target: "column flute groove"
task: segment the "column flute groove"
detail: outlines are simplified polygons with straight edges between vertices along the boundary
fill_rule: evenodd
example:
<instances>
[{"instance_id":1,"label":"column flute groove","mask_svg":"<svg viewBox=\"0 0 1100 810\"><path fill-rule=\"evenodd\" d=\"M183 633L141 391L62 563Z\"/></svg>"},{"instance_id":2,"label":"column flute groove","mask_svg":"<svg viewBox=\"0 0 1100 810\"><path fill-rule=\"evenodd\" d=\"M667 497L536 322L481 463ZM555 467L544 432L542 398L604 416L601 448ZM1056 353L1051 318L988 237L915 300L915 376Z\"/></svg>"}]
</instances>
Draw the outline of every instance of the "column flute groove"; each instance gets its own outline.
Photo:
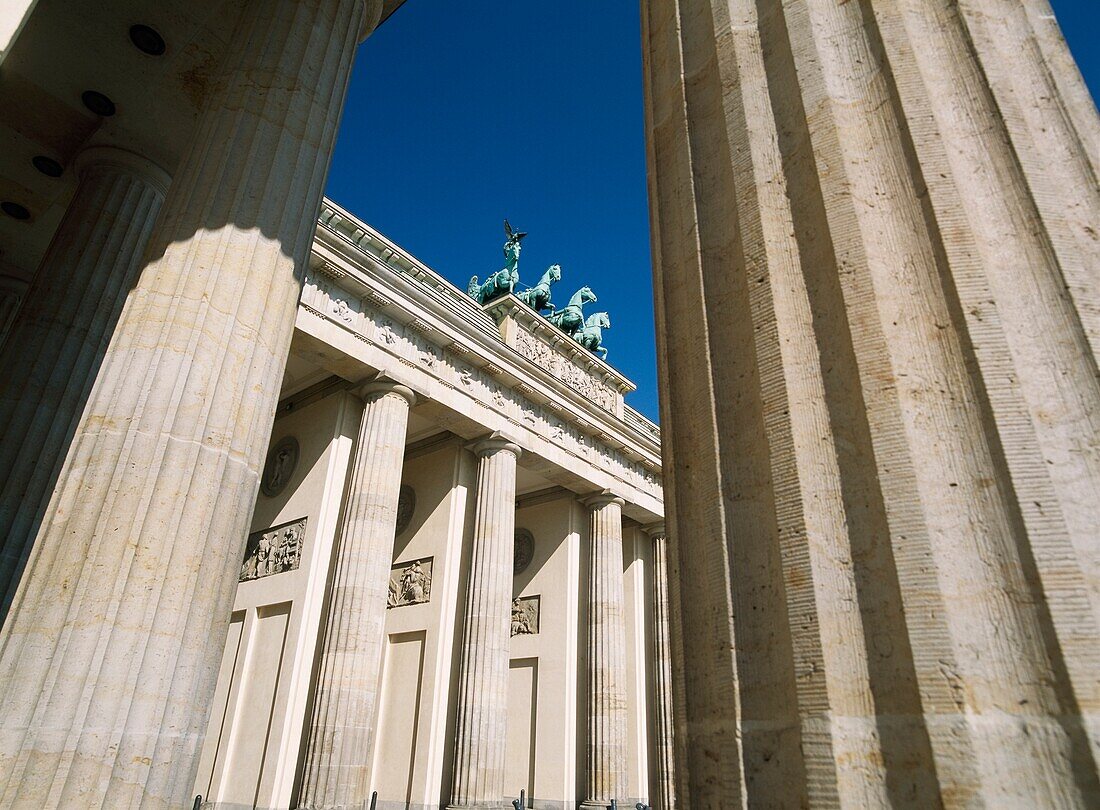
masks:
<instances>
[{"instance_id":1,"label":"column flute groove","mask_svg":"<svg viewBox=\"0 0 1100 810\"><path fill-rule=\"evenodd\" d=\"M398 472L402 466L409 408L416 402L412 390L388 381L374 381L360 390L365 402L330 593L328 616L320 661L299 806L304 810L327 810L364 805L370 800L369 772L371 763L378 683L384 642L388 590L401 479Z\"/></svg>"}]
</instances>

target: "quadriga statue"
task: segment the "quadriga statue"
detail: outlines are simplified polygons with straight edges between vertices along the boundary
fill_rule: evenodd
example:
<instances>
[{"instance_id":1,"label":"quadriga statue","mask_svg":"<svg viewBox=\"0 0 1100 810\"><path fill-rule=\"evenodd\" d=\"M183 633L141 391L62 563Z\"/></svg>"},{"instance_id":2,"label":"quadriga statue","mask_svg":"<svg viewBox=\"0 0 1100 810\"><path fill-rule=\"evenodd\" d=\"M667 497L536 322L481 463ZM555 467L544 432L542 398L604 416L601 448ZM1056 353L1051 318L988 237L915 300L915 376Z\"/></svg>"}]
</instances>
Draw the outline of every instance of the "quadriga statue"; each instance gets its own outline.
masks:
<instances>
[{"instance_id":1,"label":"quadriga statue","mask_svg":"<svg viewBox=\"0 0 1100 810\"><path fill-rule=\"evenodd\" d=\"M498 297L511 293L519 279L518 264L521 248L521 241L528 233L514 231L507 219L503 222L507 239L502 249L506 260L505 267L489 276L485 282L480 284L476 275L471 278L467 290L468 294L480 304L484 304Z\"/></svg>"},{"instance_id":2,"label":"quadriga statue","mask_svg":"<svg viewBox=\"0 0 1100 810\"><path fill-rule=\"evenodd\" d=\"M589 286L584 286L575 292L565 307L547 316L547 320L567 334L573 336L581 329L584 323L583 307L585 303L594 302L598 299Z\"/></svg>"},{"instance_id":3,"label":"quadriga statue","mask_svg":"<svg viewBox=\"0 0 1100 810\"><path fill-rule=\"evenodd\" d=\"M573 335L574 339L586 349L597 355L602 359L606 359L607 349L602 347L602 330L611 327L609 316L607 312L598 312L589 316L581 329Z\"/></svg>"},{"instance_id":4,"label":"quadriga statue","mask_svg":"<svg viewBox=\"0 0 1100 810\"><path fill-rule=\"evenodd\" d=\"M554 264L549 267L535 286L522 291L517 294L518 298L537 312L549 309L552 313L555 308L551 301L551 286L562 278L560 265Z\"/></svg>"}]
</instances>

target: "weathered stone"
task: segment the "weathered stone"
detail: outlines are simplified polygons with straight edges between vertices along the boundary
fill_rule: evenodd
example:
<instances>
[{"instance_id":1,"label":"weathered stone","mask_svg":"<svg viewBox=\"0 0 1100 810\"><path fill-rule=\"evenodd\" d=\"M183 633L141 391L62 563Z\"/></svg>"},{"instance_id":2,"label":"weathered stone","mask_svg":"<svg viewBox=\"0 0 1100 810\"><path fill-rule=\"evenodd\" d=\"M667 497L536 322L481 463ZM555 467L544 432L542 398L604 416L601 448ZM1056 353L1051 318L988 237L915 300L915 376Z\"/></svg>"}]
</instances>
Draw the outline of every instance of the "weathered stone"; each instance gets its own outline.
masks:
<instances>
[{"instance_id":1,"label":"weathered stone","mask_svg":"<svg viewBox=\"0 0 1100 810\"><path fill-rule=\"evenodd\" d=\"M1096 244L1079 226L1097 206L1095 180L1086 181L1082 122L1094 133L1096 112L1067 97L1068 119L1056 112L1069 85L1048 35L1035 35L1037 4L908 0L864 6L819 0L773 3L669 1L645 5L646 88L660 373L671 520L678 539L686 667L687 770L682 780L696 806L755 804L1078 806L1097 802L1098 663L1097 502L1100 404L1092 323L1099 281L1079 269L1094 263Z\"/></svg>"}]
</instances>

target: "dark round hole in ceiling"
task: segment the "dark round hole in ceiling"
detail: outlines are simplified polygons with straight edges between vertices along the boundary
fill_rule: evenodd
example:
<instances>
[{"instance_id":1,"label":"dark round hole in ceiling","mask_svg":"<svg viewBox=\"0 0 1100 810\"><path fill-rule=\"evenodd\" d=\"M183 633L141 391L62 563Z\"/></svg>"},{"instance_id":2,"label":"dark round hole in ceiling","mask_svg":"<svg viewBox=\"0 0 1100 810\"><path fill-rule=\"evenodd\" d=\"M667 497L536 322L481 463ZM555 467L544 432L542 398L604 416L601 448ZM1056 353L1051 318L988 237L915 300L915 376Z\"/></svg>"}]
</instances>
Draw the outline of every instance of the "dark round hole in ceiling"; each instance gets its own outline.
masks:
<instances>
[{"instance_id":1,"label":"dark round hole in ceiling","mask_svg":"<svg viewBox=\"0 0 1100 810\"><path fill-rule=\"evenodd\" d=\"M60 177L63 172L63 168L61 164L53 159L43 155L38 155L32 158L32 163L36 169L45 175L53 178Z\"/></svg>"},{"instance_id":2,"label":"dark round hole in ceiling","mask_svg":"<svg viewBox=\"0 0 1100 810\"><path fill-rule=\"evenodd\" d=\"M6 214L17 220L27 220L30 216L30 212L23 206L11 201L1 201L0 208Z\"/></svg>"},{"instance_id":3,"label":"dark round hole in ceiling","mask_svg":"<svg viewBox=\"0 0 1100 810\"><path fill-rule=\"evenodd\" d=\"M142 24L134 24L129 31L129 35L132 42L137 48L148 55L157 56L163 55L166 50L165 41L157 31L150 27Z\"/></svg>"},{"instance_id":4,"label":"dark round hole in ceiling","mask_svg":"<svg viewBox=\"0 0 1100 810\"><path fill-rule=\"evenodd\" d=\"M99 116L104 117L108 117L114 115L116 111L115 103L102 93L93 90L83 91L81 98L84 104L90 111Z\"/></svg>"}]
</instances>

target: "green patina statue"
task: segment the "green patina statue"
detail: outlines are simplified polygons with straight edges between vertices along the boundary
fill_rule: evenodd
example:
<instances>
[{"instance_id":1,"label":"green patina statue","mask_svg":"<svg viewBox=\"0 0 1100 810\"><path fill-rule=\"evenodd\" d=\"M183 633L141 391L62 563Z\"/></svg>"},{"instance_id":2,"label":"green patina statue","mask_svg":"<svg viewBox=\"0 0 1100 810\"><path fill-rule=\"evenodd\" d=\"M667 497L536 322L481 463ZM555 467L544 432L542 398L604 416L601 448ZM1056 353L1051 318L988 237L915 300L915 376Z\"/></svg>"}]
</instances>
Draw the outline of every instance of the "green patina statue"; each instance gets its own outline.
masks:
<instances>
[{"instance_id":1,"label":"green patina statue","mask_svg":"<svg viewBox=\"0 0 1100 810\"><path fill-rule=\"evenodd\" d=\"M580 330L573 335L574 339L586 349L593 353L598 354L601 359L606 359L607 351L602 345L602 330L610 328L611 324L608 313L604 312L598 312L589 316Z\"/></svg>"},{"instance_id":2,"label":"green patina statue","mask_svg":"<svg viewBox=\"0 0 1100 810\"><path fill-rule=\"evenodd\" d=\"M481 304L485 304L498 297L511 293L519 279L518 264L521 248L521 241L528 233L514 231L506 219L504 225L507 239L503 247L506 263L505 267L489 276L483 284L479 284L477 275L473 276L468 284L467 293Z\"/></svg>"},{"instance_id":3,"label":"green patina statue","mask_svg":"<svg viewBox=\"0 0 1100 810\"><path fill-rule=\"evenodd\" d=\"M561 267L555 264L550 266L534 287L522 291L517 294L518 298L533 309L538 312L548 309L553 312L555 308L551 301L551 286L561 279Z\"/></svg>"},{"instance_id":4,"label":"green patina statue","mask_svg":"<svg viewBox=\"0 0 1100 810\"><path fill-rule=\"evenodd\" d=\"M547 320L572 337L584 324L583 307L585 303L597 301L597 297L588 286L584 286L575 292L566 307L547 316Z\"/></svg>"}]
</instances>

